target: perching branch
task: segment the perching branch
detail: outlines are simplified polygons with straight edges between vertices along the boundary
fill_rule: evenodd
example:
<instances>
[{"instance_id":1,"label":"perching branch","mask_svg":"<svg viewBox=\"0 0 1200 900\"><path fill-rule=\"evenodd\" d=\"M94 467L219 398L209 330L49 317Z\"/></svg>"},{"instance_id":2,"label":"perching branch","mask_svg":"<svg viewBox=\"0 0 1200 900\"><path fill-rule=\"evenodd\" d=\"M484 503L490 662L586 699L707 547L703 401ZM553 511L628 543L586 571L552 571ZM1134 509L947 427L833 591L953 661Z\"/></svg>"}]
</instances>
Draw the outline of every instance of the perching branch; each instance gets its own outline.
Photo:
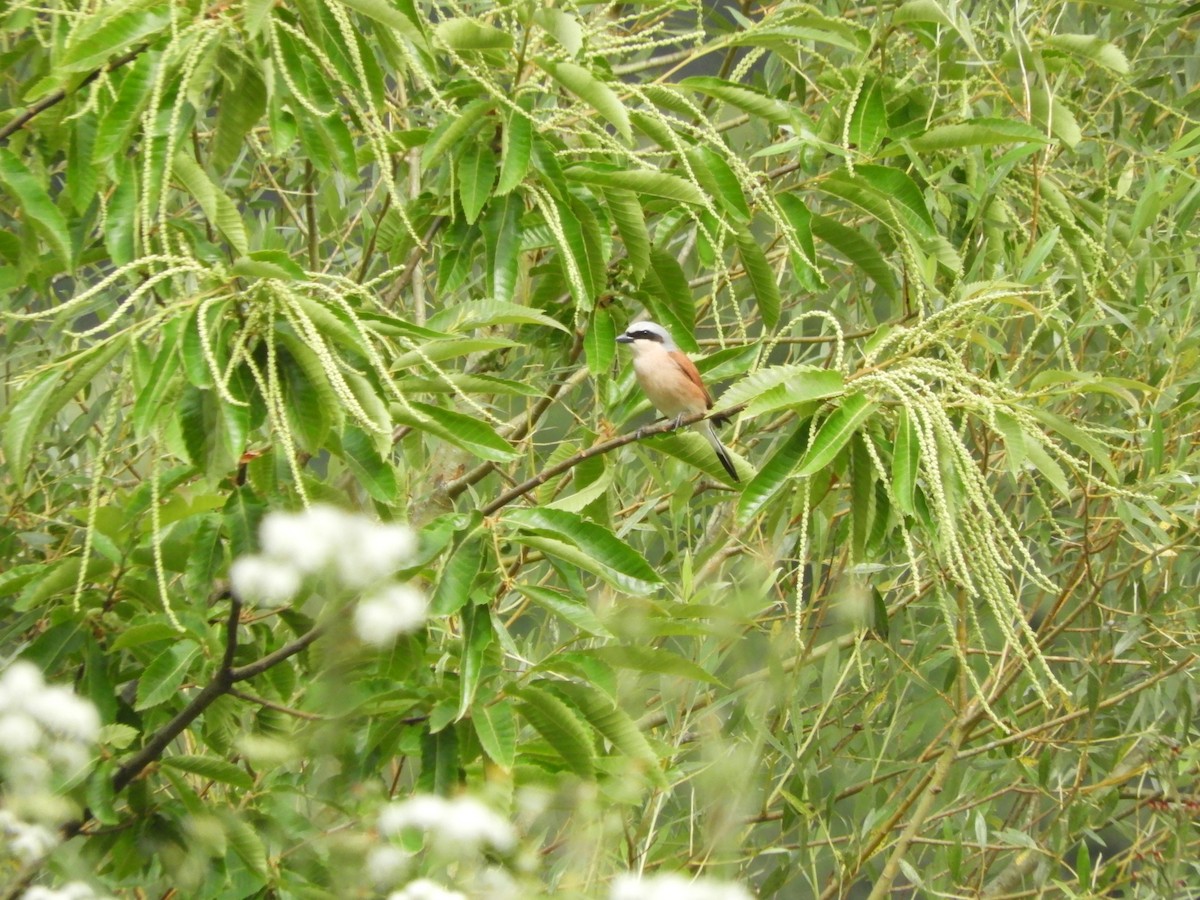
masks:
<instances>
[{"instance_id":1,"label":"perching branch","mask_svg":"<svg viewBox=\"0 0 1200 900\"><path fill-rule=\"evenodd\" d=\"M482 509L483 516L491 515L511 502L543 484L550 479L571 469L589 459L606 453L649 436L671 432L677 429L709 418L710 414L706 412L661 422L592 446L547 469L530 479L515 486L502 494ZM742 404L722 411L712 417L724 419L740 412L748 404Z\"/></svg>"},{"instance_id":2,"label":"perching branch","mask_svg":"<svg viewBox=\"0 0 1200 900\"><path fill-rule=\"evenodd\" d=\"M112 784L114 793L119 793L161 755L174 739L186 729L218 698L231 692L236 683L255 677L303 650L315 641L323 632L323 627L317 626L275 651L250 664L234 668L233 663L237 647L237 635L242 605L236 597L230 596L230 611L226 623L226 646L220 667L211 680L183 709L149 739L143 747L120 767L114 775ZM62 827L64 840L77 835L92 817L90 810L86 810L81 818Z\"/></svg>"}]
</instances>

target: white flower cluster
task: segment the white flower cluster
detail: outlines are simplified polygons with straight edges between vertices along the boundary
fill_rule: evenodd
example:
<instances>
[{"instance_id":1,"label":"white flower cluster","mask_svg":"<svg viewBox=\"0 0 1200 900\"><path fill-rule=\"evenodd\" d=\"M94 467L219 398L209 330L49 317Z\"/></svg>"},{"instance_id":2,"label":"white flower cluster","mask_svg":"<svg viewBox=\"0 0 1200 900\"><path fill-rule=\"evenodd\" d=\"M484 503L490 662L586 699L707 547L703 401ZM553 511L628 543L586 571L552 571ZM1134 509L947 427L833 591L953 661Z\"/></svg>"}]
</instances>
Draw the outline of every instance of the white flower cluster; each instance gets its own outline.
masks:
<instances>
[{"instance_id":1,"label":"white flower cluster","mask_svg":"<svg viewBox=\"0 0 1200 900\"><path fill-rule=\"evenodd\" d=\"M442 847L462 852L486 845L502 853L511 851L515 847L517 839L513 825L474 797L464 795L450 799L434 795L418 795L404 801L386 806L380 813L379 830L385 836L390 837L410 828L421 830L429 834L432 841Z\"/></svg>"},{"instance_id":2,"label":"white flower cluster","mask_svg":"<svg viewBox=\"0 0 1200 900\"><path fill-rule=\"evenodd\" d=\"M0 836L8 853L22 862L31 863L41 859L49 853L58 843L58 837L53 831L41 825L23 822L7 810L0 810Z\"/></svg>"},{"instance_id":3,"label":"white flower cluster","mask_svg":"<svg viewBox=\"0 0 1200 900\"><path fill-rule=\"evenodd\" d=\"M356 632L363 641L384 646L399 635L420 629L427 615L427 601L419 591L409 585L387 580L415 556L418 538L412 529L403 525L382 523L322 504L297 513L273 512L265 517L260 528L261 554L240 557L231 565L230 580L234 593L244 602L269 608L289 603L298 596L305 578L324 575L336 588L351 592L366 591L357 603L354 619Z\"/></svg>"},{"instance_id":4,"label":"white flower cluster","mask_svg":"<svg viewBox=\"0 0 1200 900\"><path fill-rule=\"evenodd\" d=\"M466 896L459 892L447 889L428 879L419 879L409 883L403 890L393 892L388 896L388 900L467 900Z\"/></svg>"},{"instance_id":5,"label":"white flower cluster","mask_svg":"<svg viewBox=\"0 0 1200 900\"><path fill-rule=\"evenodd\" d=\"M632 874L627 874L618 877L612 884L609 900L753 900L753 895L740 884L701 878L694 879L675 874L664 874L642 877Z\"/></svg>"},{"instance_id":6,"label":"white flower cluster","mask_svg":"<svg viewBox=\"0 0 1200 900\"><path fill-rule=\"evenodd\" d=\"M33 887L27 890L22 896L22 900L100 900L91 887L84 882L71 882L57 889L52 889L44 887Z\"/></svg>"}]
</instances>

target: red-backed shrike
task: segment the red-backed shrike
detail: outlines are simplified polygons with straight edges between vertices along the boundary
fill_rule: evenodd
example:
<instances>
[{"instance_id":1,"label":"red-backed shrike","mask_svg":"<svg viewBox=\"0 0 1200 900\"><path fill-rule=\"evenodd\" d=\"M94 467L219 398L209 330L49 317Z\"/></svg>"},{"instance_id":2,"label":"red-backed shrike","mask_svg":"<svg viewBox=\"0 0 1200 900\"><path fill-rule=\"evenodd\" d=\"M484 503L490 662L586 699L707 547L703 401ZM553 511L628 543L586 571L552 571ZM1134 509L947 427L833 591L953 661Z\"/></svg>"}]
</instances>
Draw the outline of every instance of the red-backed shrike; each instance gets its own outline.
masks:
<instances>
[{"instance_id":1,"label":"red-backed shrike","mask_svg":"<svg viewBox=\"0 0 1200 900\"><path fill-rule=\"evenodd\" d=\"M706 412L713 407L713 401L695 365L677 346L667 330L655 322L643 321L630 325L625 333L616 338L617 342L629 345L634 354L633 365L637 380L650 401L664 416L678 420L684 417ZM695 428L707 438L722 465L735 483L740 481L732 460L718 439L712 420L697 422Z\"/></svg>"}]
</instances>

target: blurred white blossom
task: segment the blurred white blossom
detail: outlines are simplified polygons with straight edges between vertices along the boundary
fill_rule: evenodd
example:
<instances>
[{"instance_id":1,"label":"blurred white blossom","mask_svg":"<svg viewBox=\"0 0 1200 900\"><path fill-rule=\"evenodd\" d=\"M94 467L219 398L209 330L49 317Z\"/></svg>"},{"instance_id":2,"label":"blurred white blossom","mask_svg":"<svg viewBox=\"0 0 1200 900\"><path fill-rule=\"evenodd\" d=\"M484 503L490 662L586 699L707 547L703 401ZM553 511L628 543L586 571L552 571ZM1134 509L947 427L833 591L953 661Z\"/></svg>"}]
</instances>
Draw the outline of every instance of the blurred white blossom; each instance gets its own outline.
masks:
<instances>
[{"instance_id":1,"label":"blurred white blossom","mask_svg":"<svg viewBox=\"0 0 1200 900\"><path fill-rule=\"evenodd\" d=\"M78 810L59 791L66 779L75 778L92 760L101 720L95 706L65 686L47 685L38 666L20 659L7 667L0 676L0 854L29 863L44 858L59 842L55 828Z\"/></svg>"},{"instance_id":2,"label":"blurred white blossom","mask_svg":"<svg viewBox=\"0 0 1200 900\"><path fill-rule=\"evenodd\" d=\"M302 573L288 563L261 556L250 555L240 557L233 562L230 569L230 580L233 591L241 600L263 607L281 606L292 601L299 592L302 581Z\"/></svg>"},{"instance_id":3,"label":"blurred white blossom","mask_svg":"<svg viewBox=\"0 0 1200 900\"><path fill-rule=\"evenodd\" d=\"M52 889L40 886L29 888L22 896L22 900L100 900L99 895L95 894L90 886L82 882L72 882L56 889Z\"/></svg>"},{"instance_id":4,"label":"blurred white blossom","mask_svg":"<svg viewBox=\"0 0 1200 900\"><path fill-rule=\"evenodd\" d=\"M400 880L405 873L413 856L398 847L387 845L382 845L374 848L367 857L366 864L367 876L374 885L390 885Z\"/></svg>"},{"instance_id":5,"label":"blurred white blossom","mask_svg":"<svg viewBox=\"0 0 1200 900\"><path fill-rule=\"evenodd\" d=\"M397 583L383 586L357 603L354 615L355 630L362 641L377 645L392 643L399 634L415 631L423 625L428 613L428 604L423 594L409 585Z\"/></svg>"},{"instance_id":6,"label":"blurred white blossom","mask_svg":"<svg viewBox=\"0 0 1200 900\"><path fill-rule=\"evenodd\" d=\"M625 874L617 878L612 884L609 900L753 900L753 895L740 884L701 878L691 878L675 874L661 874L643 877L633 874Z\"/></svg>"},{"instance_id":7,"label":"blurred white blossom","mask_svg":"<svg viewBox=\"0 0 1200 900\"><path fill-rule=\"evenodd\" d=\"M370 589L370 593L360 601L355 612L355 630L363 641L382 646L400 635L420 628L427 616L427 604L422 594L411 586L388 579L413 559L418 547L417 535L409 526L380 522L321 504L296 513L274 512L265 516L260 527L261 554L239 557L230 568L231 587L241 601L265 607L279 606L295 600L306 577L325 575L331 586L352 592Z\"/></svg>"},{"instance_id":8,"label":"blurred white blossom","mask_svg":"<svg viewBox=\"0 0 1200 900\"><path fill-rule=\"evenodd\" d=\"M465 894L455 891L449 890L428 879L419 879L408 884L403 890L393 892L389 895L388 900L466 900Z\"/></svg>"},{"instance_id":9,"label":"blurred white blossom","mask_svg":"<svg viewBox=\"0 0 1200 900\"><path fill-rule=\"evenodd\" d=\"M516 834L512 824L477 799L465 795L450 799L434 795L418 795L404 801L386 806L380 813L379 828L383 835L392 836L408 828L414 828L428 833L434 842L447 849L473 850L485 845L501 852L509 852L516 845Z\"/></svg>"}]
</instances>

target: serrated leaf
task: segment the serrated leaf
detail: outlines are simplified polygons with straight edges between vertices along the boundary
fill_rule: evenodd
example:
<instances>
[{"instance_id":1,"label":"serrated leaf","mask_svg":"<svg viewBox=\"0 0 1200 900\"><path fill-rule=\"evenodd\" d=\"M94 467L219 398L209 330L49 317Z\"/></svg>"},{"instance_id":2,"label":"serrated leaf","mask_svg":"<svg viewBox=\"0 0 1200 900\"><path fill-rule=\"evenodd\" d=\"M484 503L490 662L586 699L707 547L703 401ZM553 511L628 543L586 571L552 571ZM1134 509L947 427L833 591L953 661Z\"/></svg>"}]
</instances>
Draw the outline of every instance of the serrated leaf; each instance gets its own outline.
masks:
<instances>
[{"instance_id":1,"label":"serrated leaf","mask_svg":"<svg viewBox=\"0 0 1200 900\"><path fill-rule=\"evenodd\" d=\"M594 686L576 681L555 682L552 689L562 695L580 711L593 728L607 739L622 753L636 763L652 782L665 789L668 782L660 767L658 757L631 717L615 704L609 696Z\"/></svg>"},{"instance_id":2,"label":"serrated leaf","mask_svg":"<svg viewBox=\"0 0 1200 900\"><path fill-rule=\"evenodd\" d=\"M496 163L495 156L488 145L480 141L465 147L458 158L457 179L460 199L465 217L468 223L474 224L491 195L492 189L496 175Z\"/></svg>"},{"instance_id":3,"label":"serrated leaf","mask_svg":"<svg viewBox=\"0 0 1200 900\"><path fill-rule=\"evenodd\" d=\"M630 578L597 561L588 553L570 542L536 534L521 534L513 535L513 541L540 551L549 558L577 567L594 575L606 583L619 590L638 595L649 594L658 584Z\"/></svg>"},{"instance_id":4,"label":"serrated leaf","mask_svg":"<svg viewBox=\"0 0 1200 900\"><path fill-rule=\"evenodd\" d=\"M497 462L508 462L518 455L517 451L485 422L476 417L428 404L411 401L405 406L395 408L394 417L397 422L442 438L482 459Z\"/></svg>"},{"instance_id":5,"label":"serrated leaf","mask_svg":"<svg viewBox=\"0 0 1200 900\"><path fill-rule=\"evenodd\" d=\"M891 477L896 502L901 511L910 516L915 514L915 496L916 482L919 474L920 454L920 446L913 417L907 408L901 408L898 418L896 435L894 444Z\"/></svg>"},{"instance_id":6,"label":"serrated leaf","mask_svg":"<svg viewBox=\"0 0 1200 900\"><path fill-rule=\"evenodd\" d=\"M462 627L462 648L459 677L460 701L456 719L461 719L473 705L476 692L482 675L487 648L492 644L495 638L495 632L489 608L486 604L469 604L463 609L461 617Z\"/></svg>"},{"instance_id":7,"label":"serrated leaf","mask_svg":"<svg viewBox=\"0 0 1200 900\"><path fill-rule=\"evenodd\" d=\"M581 630L596 637L611 638L612 634L603 624L585 601L575 599L567 593L527 584L515 584L515 589L535 604L560 617Z\"/></svg>"},{"instance_id":8,"label":"serrated leaf","mask_svg":"<svg viewBox=\"0 0 1200 900\"><path fill-rule=\"evenodd\" d=\"M44 437L44 432L54 418L76 395L90 385L124 348L119 341L107 341L62 360L63 366L42 374L22 387L0 419L3 423L5 432L3 441L9 473L21 486L29 466L35 444Z\"/></svg>"},{"instance_id":9,"label":"serrated leaf","mask_svg":"<svg viewBox=\"0 0 1200 900\"><path fill-rule=\"evenodd\" d=\"M528 170L532 151L533 123L529 115L530 102L527 94L522 96L516 103L525 114L510 109L507 114L502 135L502 157L499 177L495 189L495 194L502 195L509 193L523 181Z\"/></svg>"},{"instance_id":10,"label":"serrated leaf","mask_svg":"<svg viewBox=\"0 0 1200 900\"><path fill-rule=\"evenodd\" d=\"M750 220L750 211L740 182L728 163L717 153L709 147L703 146L690 149L687 153L687 157L693 171L701 185L713 200L718 208L722 209L736 221L744 223Z\"/></svg>"},{"instance_id":11,"label":"serrated leaf","mask_svg":"<svg viewBox=\"0 0 1200 900\"><path fill-rule=\"evenodd\" d=\"M471 711L471 720L480 743L484 751L493 762L507 769L511 769L515 762L516 734L516 721L512 704L505 700L490 704L475 704Z\"/></svg>"},{"instance_id":12,"label":"serrated leaf","mask_svg":"<svg viewBox=\"0 0 1200 900\"><path fill-rule=\"evenodd\" d=\"M89 23L72 34L71 43L56 65L58 69L65 72L78 72L96 68L114 56L153 34L166 28L171 23L171 14L164 8L149 10L132 7L119 12L102 23Z\"/></svg>"},{"instance_id":13,"label":"serrated leaf","mask_svg":"<svg viewBox=\"0 0 1200 900\"><path fill-rule=\"evenodd\" d=\"M774 273L757 239L748 230L740 229L735 232L735 238L742 263L751 284L764 325L768 329L774 329L778 322L781 313L782 299Z\"/></svg>"},{"instance_id":14,"label":"serrated leaf","mask_svg":"<svg viewBox=\"0 0 1200 900\"><path fill-rule=\"evenodd\" d=\"M675 676L719 686L724 686L719 679L694 663L665 648L622 645L609 645L585 651L587 655L591 655L614 667L650 673Z\"/></svg>"},{"instance_id":15,"label":"serrated leaf","mask_svg":"<svg viewBox=\"0 0 1200 900\"><path fill-rule=\"evenodd\" d=\"M397 502L398 486L395 471L390 461L382 457L372 437L355 425L346 425L341 436L342 458L353 473L358 482L371 497L379 502L391 504Z\"/></svg>"},{"instance_id":16,"label":"serrated leaf","mask_svg":"<svg viewBox=\"0 0 1200 900\"><path fill-rule=\"evenodd\" d=\"M891 296L896 295L896 278L876 245L865 237L857 230L844 225L836 220L827 216L815 215L811 219L811 228L814 235L827 243L856 265L880 287Z\"/></svg>"},{"instance_id":17,"label":"serrated leaf","mask_svg":"<svg viewBox=\"0 0 1200 900\"><path fill-rule=\"evenodd\" d=\"M435 28L434 32L438 40L448 48L458 51L508 50L513 47L513 39L511 35L491 25L470 18L452 18L438 24Z\"/></svg>"},{"instance_id":18,"label":"serrated leaf","mask_svg":"<svg viewBox=\"0 0 1200 900\"><path fill-rule=\"evenodd\" d=\"M505 521L570 542L576 546L599 564L636 582L655 584L662 580L643 556L609 530L576 514L561 510L539 509L512 509L504 514Z\"/></svg>"},{"instance_id":19,"label":"serrated leaf","mask_svg":"<svg viewBox=\"0 0 1200 900\"><path fill-rule=\"evenodd\" d=\"M426 44L425 36L413 21L406 16L389 0L339 0L346 6L361 13L366 16L391 28L415 43L419 47L425 48Z\"/></svg>"},{"instance_id":20,"label":"serrated leaf","mask_svg":"<svg viewBox=\"0 0 1200 900\"><path fill-rule=\"evenodd\" d=\"M852 111L848 132L850 141L858 151L865 156L873 156L879 148L887 133L888 125L887 114L880 82L876 79L869 79L860 92L856 103Z\"/></svg>"},{"instance_id":21,"label":"serrated leaf","mask_svg":"<svg viewBox=\"0 0 1200 900\"><path fill-rule=\"evenodd\" d=\"M715 98L774 124L790 124L792 119L790 106L784 102L761 93L746 86L711 76L695 76L682 79L679 83L681 86Z\"/></svg>"},{"instance_id":22,"label":"serrated leaf","mask_svg":"<svg viewBox=\"0 0 1200 900\"><path fill-rule=\"evenodd\" d=\"M237 255L243 256L249 252L249 248L244 224L236 207L227 195L218 188L194 159L185 152L176 154L172 171L200 206L206 217L225 237Z\"/></svg>"},{"instance_id":23,"label":"serrated leaf","mask_svg":"<svg viewBox=\"0 0 1200 900\"><path fill-rule=\"evenodd\" d=\"M846 445L857 430L878 408L878 404L869 401L865 395L856 393L846 397L841 406L823 422L813 440L811 448L796 471L799 476L809 476L828 465Z\"/></svg>"},{"instance_id":24,"label":"serrated leaf","mask_svg":"<svg viewBox=\"0 0 1200 900\"><path fill-rule=\"evenodd\" d=\"M535 683L520 692L520 713L560 755L572 771L589 780L594 777L594 754L591 735L575 711L559 698Z\"/></svg>"},{"instance_id":25,"label":"serrated leaf","mask_svg":"<svg viewBox=\"0 0 1200 900\"><path fill-rule=\"evenodd\" d=\"M745 486L738 501L737 519L740 526L752 521L759 511L789 483L793 472L808 448L811 420L805 420L779 447Z\"/></svg>"},{"instance_id":26,"label":"serrated leaf","mask_svg":"<svg viewBox=\"0 0 1200 900\"><path fill-rule=\"evenodd\" d=\"M139 126L143 109L150 96L158 54L146 53L125 68L117 89L116 98L100 120L92 150L93 164L99 165L115 156L124 154L134 130ZM117 77L115 72L108 77Z\"/></svg>"},{"instance_id":27,"label":"serrated leaf","mask_svg":"<svg viewBox=\"0 0 1200 900\"><path fill-rule=\"evenodd\" d=\"M612 170L580 165L568 168L564 174L573 181L605 188L617 188L646 196L657 197L702 207L705 202L704 194L692 183L678 176L664 172L647 170Z\"/></svg>"},{"instance_id":28,"label":"serrated leaf","mask_svg":"<svg viewBox=\"0 0 1200 900\"><path fill-rule=\"evenodd\" d=\"M248 485L243 484L238 486L230 495L222 511L223 524L229 539L230 554L232 558L256 552L258 548L257 536L260 523L266 511L265 505Z\"/></svg>"},{"instance_id":29,"label":"serrated leaf","mask_svg":"<svg viewBox=\"0 0 1200 900\"><path fill-rule=\"evenodd\" d=\"M735 383L721 395L718 411L751 402L779 388L784 388L784 393L778 395L772 394L770 403L760 411L770 411L804 404L812 401L840 395L846 388L842 374L836 370L819 368L811 365L793 364L765 367Z\"/></svg>"},{"instance_id":30,"label":"serrated leaf","mask_svg":"<svg viewBox=\"0 0 1200 900\"><path fill-rule=\"evenodd\" d=\"M674 256L655 245L650 251L650 269L642 284L649 295L647 302L651 305L653 314L673 335L677 343L684 351L695 353L699 348L694 339L695 317L695 299L686 275Z\"/></svg>"},{"instance_id":31,"label":"serrated leaf","mask_svg":"<svg viewBox=\"0 0 1200 900\"><path fill-rule=\"evenodd\" d=\"M562 10L549 7L538 9L533 13L533 21L554 38L572 56L577 55L583 46L583 32L578 20L575 16Z\"/></svg>"},{"instance_id":32,"label":"serrated leaf","mask_svg":"<svg viewBox=\"0 0 1200 900\"><path fill-rule=\"evenodd\" d=\"M537 64L562 86L589 105L611 124L627 143L632 142L632 132L628 112L615 91L605 83L597 79L589 69L569 62L555 62L547 60L536 60Z\"/></svg>"},{"instance_id":33,"label":"serrated leaf","mask_svg":"<svg viewBox=\"0 0 1200 900\"><path fill-rule=\"evenodd\" d=\"M465 105L456 116L438 127L429 141L422 150L421 169L425 173L435 162L440 162L450 148L458 141L493 108L494 104L489 98L478 98Z\"/></svg>"},{"instance_id":34,"label":"serrated leaf","mask_svg":"<svg viewBox=\"0 0 1200 900\"><path fill-rule=\"evenodd\" d=\"M198 775L210 780L232 785L242 790L250 790L253 786L253 780L249 773L230 762L213 756L191 755L163 756L162 764L188 773Z\"/></svg>"},{"instance_id":35,"label":"serrated leaf","mask_svg":"<svg viewBox=\"0 0 1200 900\"><path fill-rule=\"evenodd\" d=\"M247 868L260 878L265 879L269 877L266 849L256 830L231 811L223 818L227 839L234 852Z\"/></svg>"},{"instance_id":36,"label":"serrated leaf","mask_svg":"<svg viewBox=\"0 0 1200 900\"><path fill-rule=\"evenodd\" d=\"M198 644L191 640L185 639L163 651L149 664L139 677L135 709L139 711L151 708L175 697L200 649Z\"/></svg>"},{"instance_id":37,"label":"serrated leaf","mask_svg":"<svg viewBox=\"0 0 1200 900\"><path fill-rule=\"evenodd\" d=\"M607 373L611 370L616 350L616 328L610 312L604 306L592 310L590 325L584 335L584 352L589 371L594 378Z\"/></svg>"},{"instance_id":38,"label":"serrated leaf","mask_svg":"<svg viewBox=\"0 0 1200 900\"><path fill-rule=\"evenodd\" d=\"M569 334L570 330L560 322L534 308L492 299L484 299L461 302L448 307L428 320L430 326L454 333L498 325L534 325L553 328Z\"/></svg>"},{"instance_id":39,"label":"serrated leaf","mask_svg":"<svg viewBox=\"0 0 1200 900\"><path fill-rule=\"evenodd\" d=\"M1048 138L1044 132L1026 123L1014 120L995 118L980 118L962 122L935 126L922 134L908 139L904 142L913 152L922 153L961 149L968 147L1015 143L1048 143ZM905 152L902 143L880 150L880 155Z\"/></svg>"},{"instance_id":40,"label":"serrated leaf","mask_svg":"<svg viewBox=\"0 0 1200 900\"><path fill-rule=\"evenodd\" d=\"M483 551L480 539L476 537L468 537L457 545L443 564L434 589L430 604L430 615L435 616L447 616L458 612L469 600L471 587L483 561Z\"/></svg>"},{"instance_id":41,"label":"serrated leaf","mask_svg":"<svg viewBox=\"0 0 1200 900\"><path fill-rule=\"evenodd\" d=\"M72 269L74 252L72 239L64 215L51 199L46 189L38 178L8 148L0 147L0 184L17 202L22 212L22 217L27 226L41 235L53 250L65 269Z\"/></svg>"},{"instance_id":42,"label":"serrated leaf","mask_svg":"<svg viewBox=\"0 0 1200 900\"><path fill-rule=\"evenodd\" d=\"M222 93L213 134L211 159L213 167L219 171L226 169L238 158L246 136L265 114L267 106L267 89L257 67L248 63L241 63Z\"/></svg>"},{"instance_id":43,"label":"serrated leaf","mask_svg":"<svg viewBox=\"0 0 1200 900\"><path fill-rule=\"evenodd\" d=\"M634 283L640 283L650 265L650 240L643 209L634 191L617 188L602 188L608 209L625 249Z\"/></svg>"},{"instance_id":44,"label":"serrated leaf","mask_svg":"<svg viewBox=\"0 0 1200 900\"><path fill-rule=\"evenodd\" d=\"M1043 47L1068 53L1090 60L1118 74L1125 75L1129 73L1128 59L1120 48L1094 35L1080 34L1060 34L1049 35L1043 42Z\"/></svg>"}]
</instances>

